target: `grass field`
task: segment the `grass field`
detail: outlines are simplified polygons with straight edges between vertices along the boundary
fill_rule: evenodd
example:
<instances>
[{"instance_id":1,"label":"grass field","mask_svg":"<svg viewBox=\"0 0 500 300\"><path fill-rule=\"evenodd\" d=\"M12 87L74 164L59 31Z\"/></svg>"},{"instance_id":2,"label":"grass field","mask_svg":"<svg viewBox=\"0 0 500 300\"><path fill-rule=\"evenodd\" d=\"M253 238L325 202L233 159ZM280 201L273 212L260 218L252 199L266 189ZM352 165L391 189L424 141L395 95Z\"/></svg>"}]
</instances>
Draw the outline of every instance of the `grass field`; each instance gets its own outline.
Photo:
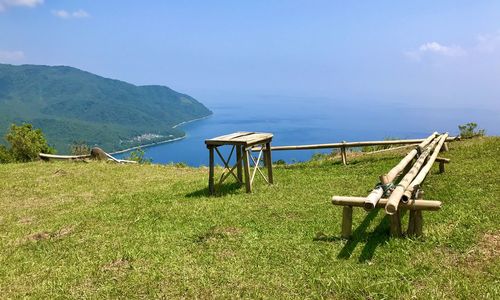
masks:
<instances>
[{"instance_id":1,"label":"grass field","mask_svg":"<svg viewBox=\"0 0 500 300\"><path fill-rule=\"evenodd\" d=\"M267 186L257 180L253 194L247 194L235 184L227 184L217 197L207 197L207 169L152 165L119 165L103 163L36 163L0 165L0 298L277 298L322 298L377 299L383 298L500 299L500 211L499 206L500 184L500 137L469 140L450 144L450 151L441 155L452 159L444 174L437 174L437 165L425 182L425 198L443 201L442 211L424 213L424 237L417 239L388 239L389 223L383 211L368 213L355 208L352 240L340 240L341 207L335 207L329 203L332 195L364 196L377 182L378 175L386 172L399 161L403 153L382 154L349 159L350 165L344 166L336 160L323 160L288 166L275 166L275 186Z\"/></svg>"}]
</instances>

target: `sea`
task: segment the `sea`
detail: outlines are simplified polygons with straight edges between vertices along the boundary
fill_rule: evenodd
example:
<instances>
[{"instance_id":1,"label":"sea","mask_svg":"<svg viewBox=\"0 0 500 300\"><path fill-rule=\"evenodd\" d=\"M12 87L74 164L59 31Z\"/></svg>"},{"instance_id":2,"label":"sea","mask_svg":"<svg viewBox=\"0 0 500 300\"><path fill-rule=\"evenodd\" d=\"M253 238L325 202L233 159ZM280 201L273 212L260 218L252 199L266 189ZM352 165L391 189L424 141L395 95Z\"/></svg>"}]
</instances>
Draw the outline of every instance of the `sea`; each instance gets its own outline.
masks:
<instances>
[{"instance_id":1,"label":"sea","mask_svg":"<svg viewBox=\"0 0 500 300\"><path fill-rule=\"evenodd\" d=\"M375 140L382 140L388 138L425 138L433 132L448 132L452 135L458 134L458 125L470 122L475 122L487 130L487 134L499 134L500 130L497 119L500 114L499 109L488 109L457 107L453 108L447 107L416 105L409 105L404 101L397 99L393 101L380 101L376 99L355 99L316 97L302 97L271 95L209 95L198 99L213 111L213 115L203 119L187 123L179 126L186 134L185 138L172 142L160 144L144 148L145 157L158 164L183 163L192 166L208 165L208 151L204 143L206 139L239 131L266 132L274 134L272 145L298 145ZM332 151L324 148L324 150L305 150L273 151L272 160L283 160L289 163L307 161L316 153L327 153ZM119 158L125 158L130 154L126 152L115 156ZM230 146L221 149L226 155Z\"/></svg>"}]
</instances>

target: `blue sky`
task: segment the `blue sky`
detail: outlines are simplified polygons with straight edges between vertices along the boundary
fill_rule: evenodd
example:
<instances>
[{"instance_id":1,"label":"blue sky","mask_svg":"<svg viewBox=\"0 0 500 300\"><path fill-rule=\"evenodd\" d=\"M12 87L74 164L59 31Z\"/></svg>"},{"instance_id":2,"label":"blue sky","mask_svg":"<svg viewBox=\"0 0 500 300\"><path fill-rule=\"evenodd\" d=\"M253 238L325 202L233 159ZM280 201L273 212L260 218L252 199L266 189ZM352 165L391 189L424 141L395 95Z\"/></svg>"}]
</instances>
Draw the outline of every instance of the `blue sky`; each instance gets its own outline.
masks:
<instances>
[{"instance_id":1,"label":"blue sky","mask_svg":"<svg viewBox=\"0 0 500 300\"><path fill-rule=\"evenodd\" d=\"M104 76L123 80L136 84L162 84L193 95L215 92L294 95L351 99L377 99L383 101L415 101L421 105L456 106L464 107L471 105L482 108L500 110L500 1L373 1L258 1L104 1L0 0L0 62L18 64L70 65Z\"/></svg>"}]
</instances>

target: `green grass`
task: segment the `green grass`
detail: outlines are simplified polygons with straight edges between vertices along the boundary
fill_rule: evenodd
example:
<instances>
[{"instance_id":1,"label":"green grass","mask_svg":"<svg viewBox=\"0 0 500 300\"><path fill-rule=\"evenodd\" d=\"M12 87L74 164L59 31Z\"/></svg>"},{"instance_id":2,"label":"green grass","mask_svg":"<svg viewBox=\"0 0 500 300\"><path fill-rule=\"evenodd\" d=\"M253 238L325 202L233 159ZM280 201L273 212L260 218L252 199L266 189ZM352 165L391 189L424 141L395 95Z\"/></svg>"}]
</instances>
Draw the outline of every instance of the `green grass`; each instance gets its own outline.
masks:
<instances>
[{"instance_id":1,"label":"green grass","mask_svg":"<svg viewBox=\"0 0 500 300\"><path fill-rule=\"evenodd\" d=\"M0 165L0 298L233 298L347 298L351 299L394 298L447 299L500 298L500 250L499 199L500 174L498 159L500 139L495 137L451 143L450 152L441 154L452 159L444 174L438 174L436 165L424 185L426 199L442 200L443 208L436 212L424 212L424 237L417 239L388 239L388 222L383 211L365 213L361 208L354 211L354 237L348 241L339 239L342 208L330 205L332 195L366 195L376 182L378 177L397 163L403 154L388 154L351 158L349 166L341 166L338 161L324 160L290 166L276 166L274 187L256 181L254 194L247 194L235 184L226 184L218 197L207 197L207 169L151 165L120 165L101 163L33 163Z\"/></svg>"}]
</instances>

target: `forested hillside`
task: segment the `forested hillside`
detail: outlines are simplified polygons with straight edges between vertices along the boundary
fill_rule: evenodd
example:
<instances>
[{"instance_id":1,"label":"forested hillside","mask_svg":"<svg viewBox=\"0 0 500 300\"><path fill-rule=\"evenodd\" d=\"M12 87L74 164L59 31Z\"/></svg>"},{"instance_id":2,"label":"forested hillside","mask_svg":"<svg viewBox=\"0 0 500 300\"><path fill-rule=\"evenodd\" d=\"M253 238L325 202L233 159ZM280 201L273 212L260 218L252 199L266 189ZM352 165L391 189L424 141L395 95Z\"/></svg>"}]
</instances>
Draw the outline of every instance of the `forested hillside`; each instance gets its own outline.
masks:
<instances>
[{"instance_id":1,"label":"forested hillside","mask_svg":"<svg viewBox=\"0 0 500 300\"><path fill-rule=\"evenodd\" d=\"M23 65L19 66L0 64L0 135L3 136L11 123L28 122L43 130L50 144L60 152L68 152L69 146L76 142L102 146L108 151L119 150L140 144L179 137L184 134L180 129L172 128L175 124L212 114L205 106L190 96L179 93L165 86L137 86L121 81L106 78L71 67L61 66Z\"/></svg>"}]
</instances>

